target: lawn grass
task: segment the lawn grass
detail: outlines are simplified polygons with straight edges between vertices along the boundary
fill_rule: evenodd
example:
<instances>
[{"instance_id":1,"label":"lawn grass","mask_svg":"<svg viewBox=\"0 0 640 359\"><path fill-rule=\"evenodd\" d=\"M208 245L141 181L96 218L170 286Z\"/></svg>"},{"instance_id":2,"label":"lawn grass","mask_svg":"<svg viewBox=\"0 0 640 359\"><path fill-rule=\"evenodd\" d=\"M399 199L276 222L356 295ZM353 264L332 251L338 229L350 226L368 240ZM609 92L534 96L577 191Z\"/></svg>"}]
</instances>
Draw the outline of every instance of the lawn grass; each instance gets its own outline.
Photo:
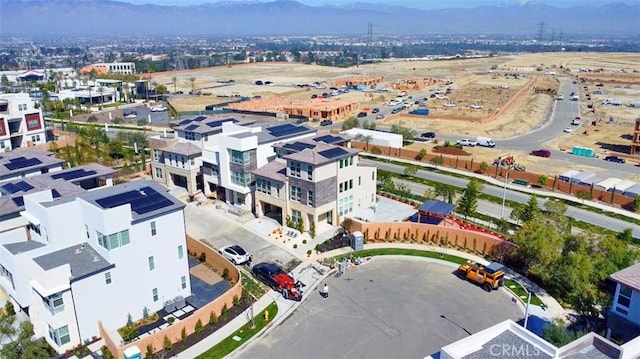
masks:
<instances>
[{"instance_id":1,"label":"lawn grass","mask_svg":"<svg viewBox=\"0 0 640 359\"><path fill-rule=\"evenodd\" d=\"M265 320L263 310L254 317L255 328L251 328L249 323L247 323L216 345L197 357L199 359L216 359L223 358L245 343L272 321L275 317L278 311L277 304L273 301L266 309L269 313L269 321ZM242 339L236 341L234 338L236 336Z\"/></svg>"},{"instance_id":2,"label":"lawn grass","mask_svg":"<svg viewBox=\"0 0 640 359\"><path fill-rule=\"evenodd\" d=\"M329 259L340 261L352 255L360 258L372 256L393 255L399 255L414 256L439 259L458 264L465 264L468 260L462 257L430 251L423 250L396 248L379 248L357 251L351 253L337 256ZM506 279L505 284L520 299L526 304L526 297L528 294L527 290L518 283L510 279ZM532 292L531 304L542 306L545 304L534 294ZM515 286L515 288L511 288L511 286ZM525 296L524 299L520 296Z\"/></svg>"}]
</instances>

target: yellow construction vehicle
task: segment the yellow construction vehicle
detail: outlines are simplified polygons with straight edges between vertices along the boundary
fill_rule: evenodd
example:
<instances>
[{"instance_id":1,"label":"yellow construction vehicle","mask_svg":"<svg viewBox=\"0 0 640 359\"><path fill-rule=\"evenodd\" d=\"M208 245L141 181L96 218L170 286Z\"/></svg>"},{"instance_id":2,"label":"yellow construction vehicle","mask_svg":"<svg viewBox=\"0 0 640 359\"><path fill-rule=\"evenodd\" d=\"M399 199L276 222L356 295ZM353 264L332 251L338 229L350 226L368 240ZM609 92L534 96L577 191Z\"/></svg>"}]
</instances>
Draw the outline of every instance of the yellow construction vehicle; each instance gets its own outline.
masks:
<instances>
[{"instance_id":1,"label":"yellow construction vehicle","mask_svg":"<svg viewBox=\"0 0 640 359\"><path fill-rule=\"evenodd\" d=\"M465 264L461 265L458 269L458 273L461 278L471 281L479 285L488 292L499 288L499 287L504 285L505 277L504 267L501 263L492 262L486 266L470 261L469 261Z\"/></svg>"}]
</instances>

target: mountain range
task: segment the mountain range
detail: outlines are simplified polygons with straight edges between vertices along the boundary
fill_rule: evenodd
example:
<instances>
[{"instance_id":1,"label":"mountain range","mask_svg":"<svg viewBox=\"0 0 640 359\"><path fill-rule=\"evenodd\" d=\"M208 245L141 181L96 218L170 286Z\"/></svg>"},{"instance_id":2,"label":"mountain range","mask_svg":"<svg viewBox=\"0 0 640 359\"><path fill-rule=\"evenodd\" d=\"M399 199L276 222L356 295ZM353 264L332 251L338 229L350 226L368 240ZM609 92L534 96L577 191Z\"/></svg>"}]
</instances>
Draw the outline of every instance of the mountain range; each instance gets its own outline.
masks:
<instances>
[{"instance_id":1,"label":"mountain range","mask_svg":"<svg viewBox=\"0 0 640 359\"><path fill-rule=\"evenodd\" d=\"M640 34L640 2L560 7L527 1L516 4L479 6L471 8L418 9L395 5L356 3L341 5L310 6L291 0L278 0L270 2L248 2L227 1L186 6L144 5L108 0L12 0L0 2L0 35L23 36L51 35L82 36L182 35L259 36L282 35L296 36L307 35L343 35L363 36L368 34L368 23L373 23L374 35L427 35L442 34L531 35L536 36L539 22L545 22L548 37L552 29L569 35L588 35L619 36Z\"/></svg>"}]
</instances>

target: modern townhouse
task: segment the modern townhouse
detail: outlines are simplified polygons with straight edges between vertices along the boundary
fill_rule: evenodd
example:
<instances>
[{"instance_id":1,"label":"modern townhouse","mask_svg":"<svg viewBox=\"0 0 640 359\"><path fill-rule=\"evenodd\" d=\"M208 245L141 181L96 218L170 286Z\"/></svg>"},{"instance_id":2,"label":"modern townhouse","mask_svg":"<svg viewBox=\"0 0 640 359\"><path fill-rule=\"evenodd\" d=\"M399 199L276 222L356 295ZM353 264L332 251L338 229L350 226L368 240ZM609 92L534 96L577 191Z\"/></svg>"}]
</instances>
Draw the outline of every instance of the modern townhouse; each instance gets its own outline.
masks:
<instances>
[{"instance_id":1,"label":"modern townhouse","mask_svg":"<svg viewBox=\"0 0 640 359\"><path fill-rule=\"evenodd\" d=\"M625 342L640 336L640 262L634 265L612 274L609 278L616 283L616 287L611 307L609 310L607 318L607 338L613 338Z\"/></svg>"},{"instance_id":2,"label":"modern townhouse","mask_svg":"<svg viewBox=\"0 0 640 359\"><path fill-rule=\"evenodd\" d=\"M33 187L23 193L16 193L5 201L14 203L13 213L18 211L18 216L2 221L3 230L0 234L0 284L17 306L29 314L36 336L43 336L60 353L99 334L98 325L99 320L109 332L126 325L129 315L134 321L161 309L165 301L177 297L187 298L191 294L187 260L183 204L166 193L166 189L153 181L137 181L88 191L64 178L54 179L46 175L23 180L23 184L8 182L19 188ZM103 178L98 183L107 183L108 173L85 174L99 168L82 168L83 172L66 171L66 177L87 184L92 176ZM37 187L39 181L50 184L50 188L42 189ZM2 189L14 190L6 185ZM20 202L15 201L17 195L21 198Z\"/></svg>"},{"instance_id":3,"label":"modern townhouse","mask_svg":"<svg viewBox=\"0 0 640 359\"><path fill-rule=\"evenodd\" d=\"M0 182L10 181L16 179L38 176L48 173L54 173L62 170L64 161L55 158L54 153L35 149L32 148L5 153L0 155Z\"/></svg>"},{"instance_id":4,"label":"modern townhouse","mask_svg":"<svg viewBox=\"0 0 640 359\"><path fill-rule=\"evenodd\" d=\"M278 158L259 168L253 172L256 182L256 212L258 216L267 216L286 220L288 218L295 223L302 221L304 230L311 230L312 226L316 228L324 223L332 225L336 225L359 208L373 208L376 203L376 189L377 173L375 167L359 164L358 150L336 145L331 143L343 143L343 138L336 136L326 135L311 139L299 140L284 144L274 145Z\"/></svg>"},{"instance_id":5,"label":"modern townhouse","mask_svg":"<svg viewBox=\"0 0 640 359\"><path fill-rule=\"evenodd\" d=\"M43 144L47 142L46 131L46 126L40 109L36 109L32 100L28 93L19 93L15 94L0 94L0 151L5 151L12 150L17 148Z\"/></svg>"}]
</instances>

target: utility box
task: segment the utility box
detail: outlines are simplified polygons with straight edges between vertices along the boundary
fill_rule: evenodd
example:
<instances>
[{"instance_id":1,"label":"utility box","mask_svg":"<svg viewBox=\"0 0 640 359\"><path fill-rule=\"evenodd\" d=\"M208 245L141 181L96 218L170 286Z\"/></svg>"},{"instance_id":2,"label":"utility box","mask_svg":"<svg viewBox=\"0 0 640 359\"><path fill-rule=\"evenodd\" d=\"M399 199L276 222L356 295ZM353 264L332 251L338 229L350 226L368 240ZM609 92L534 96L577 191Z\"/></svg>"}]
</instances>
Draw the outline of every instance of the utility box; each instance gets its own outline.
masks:
<instances>
[{"instance_id":1,"label":"utility box","mask_svg":"<svg viewBox=\"0 0 640 359\"><path fill-rule=\"evenodd\" d=\"M142 359L142 355L141 352L138 347L134 345L134 346L128 348L124 350L123 355L124 353L124 359Z\"/></svg>"},{"instance_id":2,"label":"utility box","mask_svg":"<svg viewBox=\"0 0 640 359\"><path fill-rule=\"evenodd\" d=\"M362 250L363 250L364 241L364 237L362 233L360 231L356 231L351 234L351 246L355 251Z\"/></svg>"}]
</instances>

